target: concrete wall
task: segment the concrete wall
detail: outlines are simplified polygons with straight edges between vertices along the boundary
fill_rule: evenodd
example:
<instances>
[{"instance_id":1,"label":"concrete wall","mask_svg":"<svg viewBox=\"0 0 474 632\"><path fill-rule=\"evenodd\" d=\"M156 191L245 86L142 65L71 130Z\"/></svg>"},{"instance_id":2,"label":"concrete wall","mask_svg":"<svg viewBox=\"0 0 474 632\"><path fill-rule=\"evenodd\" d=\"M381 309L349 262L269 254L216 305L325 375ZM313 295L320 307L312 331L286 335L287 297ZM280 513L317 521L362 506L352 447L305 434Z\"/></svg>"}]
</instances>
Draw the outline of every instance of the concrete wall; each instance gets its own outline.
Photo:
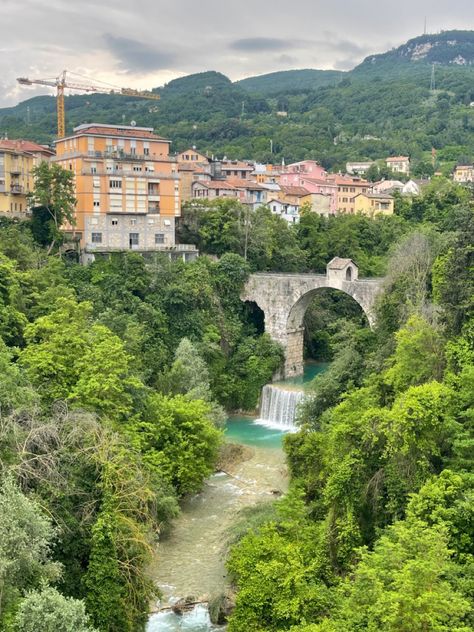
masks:
<instances>
[{"instance_id":1,"label":"concrete wall","mask_svg":"<svg viewBox=\"0 0 474 632\"><path fill-rule=\"evenodd\" d=\"M84 241L87 252L114 250L123 250L134 249L142 251L160 249L164 246L172 247L175 243L175 222L174 217L163 217L159 215L143 215L120 213L114 214L99 214L85 217ZM130 248L130 233L139 233L139 246ZM101 233L101 243L92 242L92 233ZM156 244L155 237L156 233L163 235L163 242Z\"/></svg>"}]
</instances>

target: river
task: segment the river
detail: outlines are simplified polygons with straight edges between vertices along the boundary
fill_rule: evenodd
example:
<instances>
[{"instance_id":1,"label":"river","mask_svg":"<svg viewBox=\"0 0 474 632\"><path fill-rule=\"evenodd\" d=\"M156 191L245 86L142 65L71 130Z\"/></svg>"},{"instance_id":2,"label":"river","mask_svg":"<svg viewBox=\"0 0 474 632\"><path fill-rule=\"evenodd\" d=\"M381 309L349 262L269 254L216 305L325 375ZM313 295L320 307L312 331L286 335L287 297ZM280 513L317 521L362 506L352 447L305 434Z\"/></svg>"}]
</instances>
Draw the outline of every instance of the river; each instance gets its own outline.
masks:
<instances>
[{"instance_id":1,"label":"river","mask_svg":"<svg viewBox=\"0 0 474 632\"><path fill-rule=\"evenodd\" d=\"M181 514L175 522L169 536L161 540L152 572L153 577L163 596L159 606L166 607L178 599L192 597L194 601L205 601L210 597L222 593L228 585L224 557L228 532L241 508L272 500L287 490L288 480L282 444L286 428L272 427L272 423L256 423L256 418L232 416L228 420L226 426L226 440L244 445L243 459L226 467L226 472L217 472L206 481L202 491L183 502ZM220 629L210 624L206 607L197 606L193 611L180 617L166 610L151 616L146 632L173 632L179 630L188 630L194 632L205 632ZM306 368L304 377L296 378L280 383L281 387L288 390L301 389L302 385L324 369L325 365L311 364Z\"/></svg>"}]
</instances>

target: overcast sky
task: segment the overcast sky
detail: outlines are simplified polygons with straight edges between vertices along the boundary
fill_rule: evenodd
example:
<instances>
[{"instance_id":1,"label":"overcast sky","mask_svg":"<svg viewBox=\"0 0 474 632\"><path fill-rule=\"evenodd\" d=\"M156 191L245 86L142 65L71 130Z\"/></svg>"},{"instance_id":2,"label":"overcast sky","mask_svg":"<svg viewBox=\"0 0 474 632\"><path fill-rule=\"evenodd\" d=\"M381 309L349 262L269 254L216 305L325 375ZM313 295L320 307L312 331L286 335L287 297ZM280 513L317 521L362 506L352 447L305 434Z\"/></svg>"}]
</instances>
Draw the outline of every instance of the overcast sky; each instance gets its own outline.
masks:
<instances>
[{"instance_id":1,"label":"overcast sky","mask_svg":"<svg viewBox=\"0 0 474 632\"><path fill-rule=\"evenodd\" d=\"M429 33L455 28L474 29L473 0L391 0L297 0L293 2L285 0L147 0L0 0L0 106L11 105L37 94L48 94L48 88L21 87L15 82L18 76L53 78L65 68L90 78L119 86L130 86L145 89L159 86L172 79L186 74L208 70L218 70L233 79L280 70L296 68L350 69L369 54L386 51L423 32L425 15Z\"/></svg>"}]
</instances>

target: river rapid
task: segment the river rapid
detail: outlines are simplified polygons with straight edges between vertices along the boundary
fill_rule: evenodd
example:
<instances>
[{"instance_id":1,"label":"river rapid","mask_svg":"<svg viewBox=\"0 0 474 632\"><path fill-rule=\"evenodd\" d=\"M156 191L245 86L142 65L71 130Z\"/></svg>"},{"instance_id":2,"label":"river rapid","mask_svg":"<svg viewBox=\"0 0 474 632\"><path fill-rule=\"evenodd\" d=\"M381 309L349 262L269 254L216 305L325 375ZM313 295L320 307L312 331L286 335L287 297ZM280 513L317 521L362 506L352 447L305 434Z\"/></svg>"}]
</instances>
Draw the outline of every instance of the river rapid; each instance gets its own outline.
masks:
<instances>
[{"instance_id":1,"label":"river rapid","mask_svg":"<svg viewBox=\"0 0 474 632\"><path fill-rule=\"evenodd\" d=\"M224 558L229 529L235 523L242 508L273 500L287 490L288 477L282 445L284 435L288 428L273 428L250 417L230 417L226 426L226 440L244 446L242 460L225 466L225 472L217 472L206 481L202 491L183 502L181 514L174 523L170 534L160 541L154 565L151 570L153 579L163 596L156 609L164 609L151 616L146 632L173 632L179 630L187 630L194 632L206 632L220 629L211 625L206 607L198 605L190 612L180 617L167 608L181 598L189 598L193 601L204 602L210 598L224 592L228 584ZM319 365L305 374L305 382L325 368ZM290 390L299 385L293 380L287 383Z\"/></svg>"}]
</instances>

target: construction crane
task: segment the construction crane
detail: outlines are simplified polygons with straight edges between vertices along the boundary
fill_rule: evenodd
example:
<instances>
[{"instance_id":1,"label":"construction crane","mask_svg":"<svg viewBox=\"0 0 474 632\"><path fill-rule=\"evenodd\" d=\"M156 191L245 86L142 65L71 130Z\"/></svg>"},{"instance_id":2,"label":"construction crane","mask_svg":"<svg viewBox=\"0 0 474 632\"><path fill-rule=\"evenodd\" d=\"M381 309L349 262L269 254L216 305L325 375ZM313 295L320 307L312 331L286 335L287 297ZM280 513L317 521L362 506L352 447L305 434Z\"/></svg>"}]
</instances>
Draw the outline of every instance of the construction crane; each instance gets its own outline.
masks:
<instances>
[{"instance_id":1,"label":"construction crane","mask_svg":"<svg viewBox=\"0 0 474 632\"><path fill-rule=\"evenodd\" d=\"M21 85L41 85L56 88L57 104L57 137L62 139L65 135L65 122L64 91L67 88L87 92L111 94L115 94L140 98L159 100L159 95L149 91L140 91L129 88L104 88L68 80L66 76L67 72L65 69L59 76L52 80L42 79L31 79L23 77L16 79Z\"/></svg>"}]
</instances>

